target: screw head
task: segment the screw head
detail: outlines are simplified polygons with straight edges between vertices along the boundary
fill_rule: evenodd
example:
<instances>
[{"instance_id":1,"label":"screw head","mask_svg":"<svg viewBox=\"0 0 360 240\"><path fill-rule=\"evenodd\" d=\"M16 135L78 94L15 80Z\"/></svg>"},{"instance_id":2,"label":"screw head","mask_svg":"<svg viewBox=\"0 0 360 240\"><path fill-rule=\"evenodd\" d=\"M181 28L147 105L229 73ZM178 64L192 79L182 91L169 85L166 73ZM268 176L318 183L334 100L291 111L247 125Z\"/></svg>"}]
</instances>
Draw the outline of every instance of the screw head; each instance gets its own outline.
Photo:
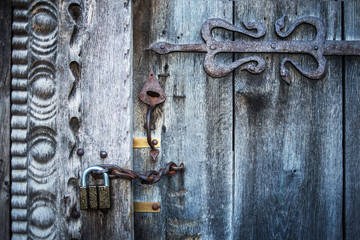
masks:
<instances>
[{"instance_id":1,"label":"screw head","mask_svg":"<svg viewBox=\"0 0 360 240\"><path fill-rule=\"evenodd\" d=\"M80 212L76 210L73 210L71 213L71 217L77 219L80 217Z\"/></svg>"},{"instance_id":2,"label":"screw head","mask_svg":"<svg viewBox=\"0 0 360 240\"><path fill-rule=\"evenodd\" d=\"M210 48L211 50L215 50L216 48L216 46L215 45L211 45Z\"/></svg>"},{"instance_id":3,"label":"screw head","mask_svg":"<svg viewBox=\"0 0 360 240\"><path fill-rule=\"evenodd\" d=\"M271 48L275 49L276 46L273 42L271 45Z\"/></svg>"},{"instance_id":4,"label":"screw head","mask_svg":"<svg viewBox=\"0 0 360 240\"><path fill-rule=\"evenodd\" d=\"M165 47L166 46L162 45L161 44L160 49L165 49Z\"/></svg>"},{"instance_id":5,"label":"screw head","mask_svg":"<svg viewBox=\"0 0 360 240\"><path fill-rule=\"evenodd\" d=\"M163 99L166 97L163 95L161 95L160 98Z\"/></svg>"},{"instance_id":6,"label":"screw head","mask_svg":"<svg viewBox=\"0 0 360 240\"><path fill-rule=\"evenodd\" d=\"M102 158L106 158L108 154L106 151L100 151L100 157Z\"/></svg>"},{"instance_id":7,"label":"screw head","mask_svg":"<svg viewBox=\"0 0 360 240\"><path fill-rule=\"evenodd\" d=\"M152 142L153 145L157 145L158 143L159 142L155 139L153 139Z\"/></svg>"},{"instance_id":8,"label":"screw head","mask_svg":"<svg viewBox=\"0 0 360 240\"><path fill-rule=\"evenodd\" d=\"M78 148L76 153L77 153L78 156L83 156L84 154L84 149L82 148Z\"/></svg>"},{"instance_id":9,"label":"screw head","mask_svg":"<svg viewBox=\"0 0 360 240\"><path fill-rule=\"evenodd\" d=\"M314 49L317 50L318 50L318 46L314 46Z\"/></svg>"},{"instance_id":10,"label":"screw head","mask_svg":"<svg viewBox=\"0 0 360 240\"><path fill-rule=\"evenodd\" d=\"M155 203L152 207L153 210L155 211L161 208L160 207L160 206L156 204Z\"/></svg>"},{"instance_id":11,"label":"screw head","mask_svg":"<svg viewBox=\"0 0 360 240\"><path fill-rule=\"evenodd\" d=\"M256 70L254 69L256 68L252 65L248 68L252 71Z\"/></svg>"}]
</instances>

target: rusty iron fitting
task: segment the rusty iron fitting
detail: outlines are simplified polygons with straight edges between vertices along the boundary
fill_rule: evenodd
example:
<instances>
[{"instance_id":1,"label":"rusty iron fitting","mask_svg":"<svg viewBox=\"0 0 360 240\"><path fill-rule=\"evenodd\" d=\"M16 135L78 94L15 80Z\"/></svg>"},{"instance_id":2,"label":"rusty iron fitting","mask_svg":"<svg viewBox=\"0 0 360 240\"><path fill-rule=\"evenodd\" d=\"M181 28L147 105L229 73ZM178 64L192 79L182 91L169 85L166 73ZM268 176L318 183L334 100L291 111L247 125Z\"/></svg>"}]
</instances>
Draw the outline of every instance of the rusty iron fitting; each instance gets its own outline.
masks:
<instances>
[{"instance_id":1,"label":"rusty iron fitting","mask_svg":"<svg viewBox=\"0 0 360 240\"><path fill-rule=\"evenodd\" d=\"M144 173L130 170L122 168L114 164L99 164L98 166L102 167L105 170L94 171L91 173L94 178L100 178L104 172L107 173L110 179L119 178L127 179L131 180L136 178L140 179L142 184L153 184L157 182L164 176L173 176L179 171L184 171L184 164L182 163L178 167L174 162L170 162L166 164L165 168L161 168L157 171L154 170L148 171Z\"/></svg>"}]
</instances>

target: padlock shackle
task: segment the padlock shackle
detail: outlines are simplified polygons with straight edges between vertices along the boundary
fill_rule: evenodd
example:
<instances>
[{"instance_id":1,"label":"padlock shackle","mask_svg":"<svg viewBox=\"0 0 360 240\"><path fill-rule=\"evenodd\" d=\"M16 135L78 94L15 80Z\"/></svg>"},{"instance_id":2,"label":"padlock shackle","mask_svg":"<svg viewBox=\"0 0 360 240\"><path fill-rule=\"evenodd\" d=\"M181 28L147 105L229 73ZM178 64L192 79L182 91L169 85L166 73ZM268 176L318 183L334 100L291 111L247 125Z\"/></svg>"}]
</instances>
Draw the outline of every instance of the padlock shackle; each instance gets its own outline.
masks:
<instances>
[{"instance_id":1,"label":"padlock shackle","mask_svg":"<svg viewBox=\"0 0 360 240\"><path fill-rule=\"evenodd\" d=\"M86 187L87 185L87 178L86 178L89 173L93 171L105 171L105 169L99 166L91 166L87 168L86 168L83 173L81 179L81 187ZM108 174L104 172L103 174L104 182L104 186L109 186L109 178Z\"/></svg>"}]
</instances>

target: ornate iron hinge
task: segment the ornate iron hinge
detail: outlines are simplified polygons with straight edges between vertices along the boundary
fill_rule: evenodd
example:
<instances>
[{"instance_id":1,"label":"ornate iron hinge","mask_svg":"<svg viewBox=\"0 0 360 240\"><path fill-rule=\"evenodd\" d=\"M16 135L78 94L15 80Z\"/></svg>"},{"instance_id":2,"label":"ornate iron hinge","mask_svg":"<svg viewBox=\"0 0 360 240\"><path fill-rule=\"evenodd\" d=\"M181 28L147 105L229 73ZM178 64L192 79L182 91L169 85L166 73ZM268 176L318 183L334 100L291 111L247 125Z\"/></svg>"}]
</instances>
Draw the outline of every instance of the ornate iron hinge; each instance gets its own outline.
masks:
<instances>
[{"instance_id":1,"label":"ornate iron hinge","mask_svg":"<svg viewBox=\"0 0 360 240\"><path fill-rule=\"evenodd\" d=\"M324 24L321 19L314 17L307 16L297 20L289 27L287 31L284 31L286 15L275 22L275 31L279 37L284 38L288 36L301 24L308 24L316 27L316 37L312 40L290 40L268 41L217 41L212 38L211 31L215 28L221 28L247 35L254 38L260 38L264 36L266 32L266 28L262 23L256 22L243 22L243 26L237 27L222 19L210 19L204 22L201 29L201 34L205 43L197 44L181 44L177 45L164 42L158 42L146 49L151 50L159 54L165 54L173 52L202 52L206 53L204 61L204 70L212 77L221 77L225 76L240 66L242 66L241 70L246 70L254 74L261 73L265 68L265 60L257 55L243 58L235 61L230 64L220 66L215 63L215 56L219 53L297 53L308 54L314 57L318 65L315 69L311 70L303 68L293 59L286 57L281 61L280 74L283 80L290 84L290 75L285 63L289 62L302 74L311 79L320 79L325 75L327 62L325 55L360 55L360 41L329 41L325 40L326 29ZM253 62L257 64L246 64Z\"/></svg>"}]
</instances>

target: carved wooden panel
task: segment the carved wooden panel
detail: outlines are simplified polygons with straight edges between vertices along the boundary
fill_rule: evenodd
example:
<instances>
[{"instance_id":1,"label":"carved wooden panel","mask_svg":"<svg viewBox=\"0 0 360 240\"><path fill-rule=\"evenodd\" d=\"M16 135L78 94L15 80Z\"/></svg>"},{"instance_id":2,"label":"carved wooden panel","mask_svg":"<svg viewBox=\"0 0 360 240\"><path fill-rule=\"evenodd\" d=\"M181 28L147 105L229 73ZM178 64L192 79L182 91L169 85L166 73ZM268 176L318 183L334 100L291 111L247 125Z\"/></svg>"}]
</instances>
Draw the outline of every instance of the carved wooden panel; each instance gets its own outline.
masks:
<instances>
[{"instance_id":1,"label":"carved wooden panel","mask_svg":"<svg viewBox=\"0 0 360 240\"><path fill-rule=\"evenodd\" d=\"M12 156L12 224L13 238L26 238L26 234L30 238L53 238L56 233L57 186L57 168L56 153L57 139L56 116L57 110L56 73L57 41L58 27L57 20L58 16L57 1L18 1L13 1L14 8L12 67L12 130L11 136L12 142L11 152Z\"/></svg>"},{"instance_id":2,"label":"carved wooden panel","mask_svg":"<svg viewBox=\"0 0 360 240\"><path fill-rule=\"evenodd\" d=\"M132 110L131 93L131 4L127 1L114 1L99 2L87 0L60 1L56 0L13 0L12 51L11 141L12 189L11 208L12 230L12 239L113 239L119 237L128 239L132 237L132 201L131 182L119 180L112 182L112 211L80 211L78 190L81 173L86 167L99 163L110 162L125 167L130 167L132 154L131 114ZM99 157L99 150L107 150L110 156L104 160ZM85 149L85 155L81 157L76 155L76 150L79 146ZM107 224L115 221L116 225ZM109 84L102 88L104 82Z\"/></svg>"}]
</instances>

